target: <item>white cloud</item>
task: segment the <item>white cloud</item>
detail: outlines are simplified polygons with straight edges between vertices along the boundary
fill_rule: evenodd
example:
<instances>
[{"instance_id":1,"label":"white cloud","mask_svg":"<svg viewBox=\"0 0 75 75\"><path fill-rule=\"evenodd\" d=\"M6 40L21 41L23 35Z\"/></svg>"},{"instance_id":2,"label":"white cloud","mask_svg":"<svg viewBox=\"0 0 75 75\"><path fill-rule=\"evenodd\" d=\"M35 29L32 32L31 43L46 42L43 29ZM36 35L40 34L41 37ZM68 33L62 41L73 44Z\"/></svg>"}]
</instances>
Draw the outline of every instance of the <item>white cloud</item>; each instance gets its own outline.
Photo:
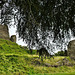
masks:
<instances>
[{"instance_id":1,"label":"white cloud","mask_svg":"<svg viewBox=\"0 0 75 75\"><path fill-rule=\"evenodd\" d=\"M10 38L12 35L16 35L17 39L16 38L16 43L23 46L27 46L26 45L25 41L24 43L23 40L19 38L17 33L16 32L16 26L7 27L9 28L9 34Z\"/></svg>"}]
</instances>

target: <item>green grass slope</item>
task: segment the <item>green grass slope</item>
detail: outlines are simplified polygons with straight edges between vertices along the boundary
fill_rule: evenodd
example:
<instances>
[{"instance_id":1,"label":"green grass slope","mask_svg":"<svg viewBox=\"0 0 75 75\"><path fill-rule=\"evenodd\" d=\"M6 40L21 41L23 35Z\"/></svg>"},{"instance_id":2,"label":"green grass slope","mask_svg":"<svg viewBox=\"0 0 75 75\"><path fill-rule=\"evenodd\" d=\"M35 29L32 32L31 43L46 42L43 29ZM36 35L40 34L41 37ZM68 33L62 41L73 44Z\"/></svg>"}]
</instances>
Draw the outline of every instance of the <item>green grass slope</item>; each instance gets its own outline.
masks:
<instances>
[{"instance_id":1,"label":"green grass slope","mask_svg":"<svg viewBox=\"0 0 75 75\"><path fill-rule=\"evenodd\" d=\"M59 61L63 61L61 60L66 57L55 57L53 60L53 58L49 59L44 59L43 63L39 58L37 54L36 56L36 51L33 51L33 52L32 56L27 49L26 47L25 49L20 46L17 44L13 42L1 39L0 40L0 75L75 75L75 66L67 66L53 67L49 67L45 64L51 65L49 64L53 65L57 65L58 60ZM73 62L71 60L67 57L69 60L69 61Z\"/></svg>"},{"instance_id":2,"label":"green grass slope","mask_svg":"<svg viewBox=\"0 0 75 75\"><path fill-rule=\"evenodd\" d=\"M18 54L16 55L23 55L24 53L24 55L28 53L22 48L20 48L22 47L17 44L13 42L6 40L0 39L0 55L9 55L7 54L11 55L14 54L14 55Z\"/></svg>"}]
</instances>

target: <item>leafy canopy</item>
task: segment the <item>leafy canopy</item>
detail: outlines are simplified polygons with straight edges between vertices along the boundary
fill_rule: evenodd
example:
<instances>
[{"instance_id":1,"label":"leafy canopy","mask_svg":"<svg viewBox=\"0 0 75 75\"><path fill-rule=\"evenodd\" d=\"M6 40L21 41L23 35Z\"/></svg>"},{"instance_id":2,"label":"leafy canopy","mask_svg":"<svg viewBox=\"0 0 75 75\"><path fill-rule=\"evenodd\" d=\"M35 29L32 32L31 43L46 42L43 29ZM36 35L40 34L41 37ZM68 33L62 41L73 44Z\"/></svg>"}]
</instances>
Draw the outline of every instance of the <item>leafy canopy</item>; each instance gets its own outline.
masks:
<instances>
[{"instance_id":1,"label":"leafy canopy","mask_svg":"<svg viewBox=\"0 0 75 75\"><path fill-rule=\"evenodd\" d=\"M12 19L14 19L14 22L17 26L17 30L19 34L19 37L23 38L27 43L30 48L35 47L33 46L38 47L40 47L45 45L47 48L51 48L51 42L50 43L49 39L53 40L52 42L56 42L55 40L59 40L59 42L63 43L65 41L64 38L68 38L70 36L69 34L69 30L72 30L74 37L75 35L75 0L3 0L3 2L1 4L1 23L10 24L11 24Z\"/></svg>"}]
</instances>

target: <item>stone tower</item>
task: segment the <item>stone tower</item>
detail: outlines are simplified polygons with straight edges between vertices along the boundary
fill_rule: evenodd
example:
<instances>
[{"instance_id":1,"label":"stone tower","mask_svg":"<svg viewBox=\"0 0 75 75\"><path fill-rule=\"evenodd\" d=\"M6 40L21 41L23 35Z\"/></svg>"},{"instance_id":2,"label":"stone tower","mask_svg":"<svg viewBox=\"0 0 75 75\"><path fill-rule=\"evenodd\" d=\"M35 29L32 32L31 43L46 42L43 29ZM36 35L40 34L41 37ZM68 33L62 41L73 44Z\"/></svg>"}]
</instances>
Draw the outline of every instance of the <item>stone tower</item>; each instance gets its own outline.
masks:
<instances>
[{"instance_id":1,"label":"stone tower","mask_svg":"<svg viewBox=\"0 0 75 75\"><path fill-rule=\"evenodd\" d=\"M7 40L9 40L9 36L8 27L7 25L0 25L0 38Z\"/></svg>"},{"instance_id":2,"label":"stone tower","mask_svg":"<svg viewBox=\"0 0 75 75\"><path fill-rule=\"evenodd\" d=\"M6 25L0 25L0 38L7 40L11 40L11 41L16 43L16 35L12 35L10 39L9 37L9 33L8 26Z\"/></svg>"},{"instance_id":3,"label":"stone tower","mask_svg":"<svg viewBox=\"0 0 75 75\"><path fill-rule=\"evenodd\" d=\"M73 40L69 42L68 47L68 57L69 55L71 59L75 60L75 40Z\"/></svg>"}]
</instances>

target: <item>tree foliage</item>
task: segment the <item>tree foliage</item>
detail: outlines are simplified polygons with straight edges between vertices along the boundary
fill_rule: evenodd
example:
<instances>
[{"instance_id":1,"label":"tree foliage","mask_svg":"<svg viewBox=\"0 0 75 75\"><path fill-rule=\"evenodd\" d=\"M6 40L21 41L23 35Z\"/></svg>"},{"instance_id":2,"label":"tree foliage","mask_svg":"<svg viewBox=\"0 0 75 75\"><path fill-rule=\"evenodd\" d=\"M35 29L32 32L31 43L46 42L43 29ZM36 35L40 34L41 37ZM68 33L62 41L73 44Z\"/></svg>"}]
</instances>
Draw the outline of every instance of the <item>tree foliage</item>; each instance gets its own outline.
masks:
<instances>
[{"instance_id":1,"label":"tree foliage","mask_svg":"<svg viewBox=\"0 0 75 75\"><path fill-rule=\"evenodd\" d=\"M14 17L14 22L15 22L17 26L17 30L19 34L19 37L23 38L27 43L29 47L35 46L38 47L46 45L44 46L48 47L51 47L51 45L49 41L48 40L48 39L52 39L54 43L55 40L59 40L59 41L63 42L63 37L64 39L66 34L68 38L69 36L69 30L71 29L73 33L74 37L75 35L75 0L2 0L4 1L1 6L1 17L2 21L0 22L4 23L9 24Z\"/></svg>"},{"instance_id":2,"label":"tree foliage","mask_svg":"<svg viewBox=\"0 0 75 75\"><path fill-rule=\"evenodd\" d=\"M55 56L67 56L67 50L63 51L58 51L56 54L55 52Z\"/></svg>"}]
</instances>

